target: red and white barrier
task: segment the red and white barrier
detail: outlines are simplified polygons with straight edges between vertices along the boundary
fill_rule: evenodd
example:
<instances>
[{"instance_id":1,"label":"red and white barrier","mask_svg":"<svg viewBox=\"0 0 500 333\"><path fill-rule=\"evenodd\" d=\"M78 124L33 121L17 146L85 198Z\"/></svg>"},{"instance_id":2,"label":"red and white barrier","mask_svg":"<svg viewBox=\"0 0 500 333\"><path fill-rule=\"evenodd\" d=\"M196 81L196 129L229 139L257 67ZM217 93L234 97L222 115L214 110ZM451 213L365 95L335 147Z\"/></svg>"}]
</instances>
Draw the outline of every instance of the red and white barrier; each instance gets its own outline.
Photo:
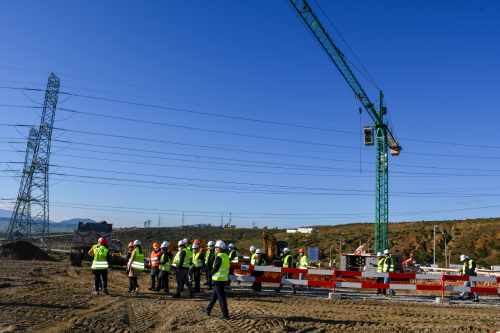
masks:
<instances>
[{"instance_id":1,"label":"red and white barrier","mask_svg":"<svg viewBox=\"0 0 500 333\"><path fill-rule=\"evenodd\" d=\"M229 275L231 280L239 281L289 284L309 286L320 286L334 288L345 288L368 289L420 290L439 291L445 292L446 291L472 292L490 294L500 294L500 288L469 287L453 286L445 286L444 281L468 281L483 282L500 283L500 278L494 277L461 276L449 275L425 274L389 273L358 272L331 270L305 269L244 265L230 265L231 269L249 270L266 272L283 273L298 273L312 275L324 275L329 276L340 277L392 278L397 279L420 280L439 280L443 283L440 285L427 285L360 283L354 282L318 281L290 279L268 278L249 276L243 276Z\"/></svg>"}]
</instances>

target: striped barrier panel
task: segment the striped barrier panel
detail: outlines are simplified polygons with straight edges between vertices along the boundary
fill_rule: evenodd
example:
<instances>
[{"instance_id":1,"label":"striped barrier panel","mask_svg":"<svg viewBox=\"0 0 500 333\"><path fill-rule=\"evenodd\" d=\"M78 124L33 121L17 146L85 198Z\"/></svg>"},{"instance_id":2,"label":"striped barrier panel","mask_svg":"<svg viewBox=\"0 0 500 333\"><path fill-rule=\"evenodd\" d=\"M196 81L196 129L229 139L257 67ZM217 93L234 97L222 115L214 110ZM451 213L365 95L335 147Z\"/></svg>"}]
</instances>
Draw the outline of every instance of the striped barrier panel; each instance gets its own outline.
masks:
<instances>
[{"instance_id":1,"label":"striped barrier panel","mask_svg":"<svg viewBox=\"0 0 500 333\"><path fill-rule=\"evenodd\" d=\"M319 281L290 279L268 278L249 276L242 276L230 275L230 279L235 281L258 282L284 284L290 284L308 286L317 286L333 288L335 293L335 288L377 289L409 290L422 291L440 291L444 294L445 291L452 292L473 292L487 294L500 294L500 288L469 287L453 286L445 286L443 282L447 280L454 281L465 281L488 282L496 283L500 282L500 278L492 277L462 276L451 275L390 273L356 272L330 270L304 269L273 267L245 265L230 265L231 269L249 270L266 272L285 273L299 273L313 275L329 275L343 277L347 276L356 277L368 277L375 278L379 277L383 278L387 277L391 278L417 280L431 280L442 281L441 285L393 284L366 283L348 282L324 281Z\"/></svg>"},{"instance_id":2,"label":"striped barrier panel","mask_svg":"<svg viewBox=\"0 0 500 333\"><path fill-rule=\"evenodd\" d=\"M233 269L248 270L281 273L296 273L312 275L320 275L344 277L357 277L380 278L419 280L442 280L443 275L446 281L468 281L481 282L500 283L500 277L490 277L468 276L447 275L437 274L420 274L398 273L383 273L369 272L347 271L333 270L307 269L289 268L275 267L231 264L229 268Z\"/></svg>"}]
</instances>

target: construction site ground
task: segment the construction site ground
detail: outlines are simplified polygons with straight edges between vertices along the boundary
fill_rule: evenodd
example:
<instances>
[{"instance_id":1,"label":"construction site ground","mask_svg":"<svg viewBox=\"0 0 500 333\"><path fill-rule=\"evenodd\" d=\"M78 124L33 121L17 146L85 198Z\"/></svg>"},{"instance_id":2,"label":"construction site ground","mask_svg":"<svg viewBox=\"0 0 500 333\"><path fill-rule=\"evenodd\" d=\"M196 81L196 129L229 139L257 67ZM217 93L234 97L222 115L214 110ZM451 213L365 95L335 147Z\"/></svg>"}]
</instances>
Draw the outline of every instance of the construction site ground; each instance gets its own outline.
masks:
<instances>
[{"instance_id":1,"label":"construction site ground","mask_svg":"<svg viewBox=\"0 0 500 333\"><path fill-rule=\"evenodd\" d=\"M392 298L375 295L373 291L336 290L344 296L340 301L328 300L328 294L333 290L326 288L316 288L290 295L290 286L285 286L279 294L273 291L276 285L264 284L263 293L251 294L249 283L234 284L232 290L227 292L230 320L222 320L215 317L221 313L217 305L209 318L198 309L208 304L211 294L202 287L202 292L189 299L186 291L181 299L172 299L168 293L147 291L151 278L145 272L139 283L143 289L136 295L126 293L129 285L123 268L113 268L109 270L109 294L92 295L93 276L89 266L72 267L69 262L55 262L0 260L0 332L187 332L360 332L483 332L500 331L500 297L481 297L481 302L459 301L452 296L450 305L435 304L436 296L407 294L399 294ZM171 276L170 281L171 292L176 286Z\"/></svg>"}]
</instances>

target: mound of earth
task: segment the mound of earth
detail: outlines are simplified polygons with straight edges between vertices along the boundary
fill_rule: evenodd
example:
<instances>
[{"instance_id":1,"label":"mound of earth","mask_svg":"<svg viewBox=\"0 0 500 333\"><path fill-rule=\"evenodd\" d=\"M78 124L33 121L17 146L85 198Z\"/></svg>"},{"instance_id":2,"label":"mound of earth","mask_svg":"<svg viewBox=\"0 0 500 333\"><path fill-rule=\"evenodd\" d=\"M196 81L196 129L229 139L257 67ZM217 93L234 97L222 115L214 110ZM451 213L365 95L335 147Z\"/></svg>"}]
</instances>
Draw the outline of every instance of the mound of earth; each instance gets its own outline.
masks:
<instances>
[{"instance_id":1,"label":"mound of earth","mask_svg":"<svg viewBox=\"0 0 500 333\"><path fill-rule=\"evenodd\" d=\"M58 260L50 256L41 249L34 245L26 241L17 241L4 244L0 246L0 259L7 260L28 260L51 261L56 261Z\"/></svg>"}]
</instances>

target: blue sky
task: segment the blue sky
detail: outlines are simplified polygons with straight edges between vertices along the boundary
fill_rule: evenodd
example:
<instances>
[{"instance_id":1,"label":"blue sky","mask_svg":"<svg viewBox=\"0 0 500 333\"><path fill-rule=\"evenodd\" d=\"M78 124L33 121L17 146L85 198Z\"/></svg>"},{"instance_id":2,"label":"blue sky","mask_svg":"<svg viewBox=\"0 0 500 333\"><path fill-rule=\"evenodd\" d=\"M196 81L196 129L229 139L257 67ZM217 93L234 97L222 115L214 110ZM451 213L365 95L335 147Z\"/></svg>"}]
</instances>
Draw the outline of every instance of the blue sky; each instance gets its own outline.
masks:
<instances>
[{"instance_id":1,"label":"blue sky","mask_svg":"<svg viewBox=\"0 0 500 333\"><path fill-rule=\"evenodd\" d=\"M180 224L184 210L186 223L220 223L222 212L226 223L231 211L233 224L248 227L254 222L259 226L280 227L374 221L374 147L362 147L362 174L360 170L359 104L351 89L285 0L260 2L227 1L209 2L152 1L145 4L130 2L52 2L50 6L39 2L3 2L0 14L0 87L44 88L51 71L61 79L61 92L100 98L60 95L54 133L52 164L50 219L57 221L75 217L104 219L118 226L138 226L150 218L156 226L161 211L163 226ZM320 5L384 93L391 120L403 150L399 157L389 157L390 221L441 220L499 216L499 106L496 99L500 82L499 1L384 2L320 0ZM1 161L23 161L24 144L8 144L27 134L29 129L0 126ZM43 92L0 89L1 105L32 106L43 102ZM1 124L39 124L39 116L30 108L0 106ZM313 1L311 6L339 48L357 67L361 67ZM0 179L0 197L16 198L19 184L4 173ZM379 93L356 69L352 69L373 102ZM3 200L1 208L9 209L11 200ZM2 162L2 171L13 167ZM112 118L108 116L139 120L143 122ZM72 113L61 109L75 110L86 113ZM364 111L363 121L370 119Z\"/></svg>"}]
</instances>

